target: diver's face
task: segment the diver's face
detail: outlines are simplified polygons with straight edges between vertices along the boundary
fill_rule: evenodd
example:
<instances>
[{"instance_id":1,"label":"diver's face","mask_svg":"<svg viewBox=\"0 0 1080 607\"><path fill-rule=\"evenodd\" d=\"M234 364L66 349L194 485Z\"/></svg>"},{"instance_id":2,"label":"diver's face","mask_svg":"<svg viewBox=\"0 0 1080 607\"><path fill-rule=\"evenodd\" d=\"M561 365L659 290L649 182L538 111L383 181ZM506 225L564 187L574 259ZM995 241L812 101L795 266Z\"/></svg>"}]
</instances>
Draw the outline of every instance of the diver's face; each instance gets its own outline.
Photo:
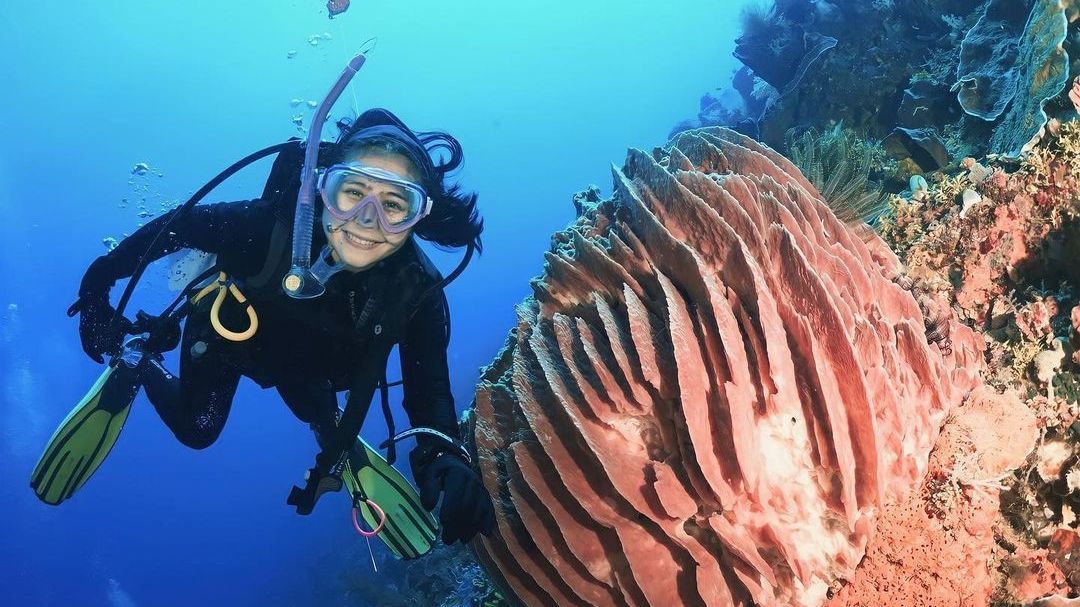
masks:
<instances>
[{"instance_id":1,"label":"diver's face","mask_svg":"<svg viewBox=\"0 0 1080 607\"><path fill-rule=\"evenodd\" d=\"M343 222L334 218L324 207L321 222L334 255L335 260L344 262L347 270L355 272L365 270L399 250L412 233L412 229L398 233L390 233L383 231L378 221L358 217L351 221ZM418 171L410 160L401 154L389 152L364 152L347 158L343 162L355 162L393 172L415 182L419 182ZM395 185L373 181L370 190L365 190L364 195L374 194L381 201L395 201L397 194Z\"/></svg>"}]
</instances>

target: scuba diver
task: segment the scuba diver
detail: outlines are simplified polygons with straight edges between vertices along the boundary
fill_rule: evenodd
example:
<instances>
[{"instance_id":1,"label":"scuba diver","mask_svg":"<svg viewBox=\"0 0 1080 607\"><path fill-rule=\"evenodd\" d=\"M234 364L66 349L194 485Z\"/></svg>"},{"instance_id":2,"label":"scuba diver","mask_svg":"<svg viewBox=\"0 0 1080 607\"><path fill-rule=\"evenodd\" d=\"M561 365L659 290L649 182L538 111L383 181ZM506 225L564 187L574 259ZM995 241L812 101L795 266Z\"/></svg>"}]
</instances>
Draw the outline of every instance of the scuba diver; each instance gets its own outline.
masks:
<instances>
[{"instance_id":1,"label":"scuba diver","mask_svg":"<svg viewBox=\"0 0 1080 607\"><path fill-rule=\"evenodd\" d=\"M483 224L476 208L476 196L447 183L447 175L463 163L460 143L446 132L414 132L387 109L368 109L351 122L339 121L341 132L335 143L321 143L321 125L334 101L365 59L358 55L316 112L306 145L295 139L251 155L226 170L184 205L146 224L88 267L69 315L79 314L79 331L84 351L99 364L112 357L103 375L57 430L32 474L31 485L42 500L55 505L70 497L99 466L116 440L140 385L165 424L183 444L199 450L214 443L225 424L240 377L247 376L264 388L274 387L292 412L314 430L320 449L302 487L294 487L287 501L301 514L309 514L321 495L347 487L353 499L353 524L363 536L377 536L400 558L415 558L431 550L440 526L444 543L467 542L478 532L493 532L494 507L461 440L448 375L449 313L443 287L461 272L480 243ZM210 253L217 260L159 317L140 312L133 323L121 314L135 284L148 262L186 248ZM243 165L277 152L263 195L255 200L195 206L196 202ZM414 428L395 436L387 398L386 365L393 346L399 346L404 408ZM357 436L377 389L391 433L386 459ZM417 244L417 237L449 248L468 247L462 263L444 279ZM409 457L418 493L393 466L395 442L409 436L418 440ZM181 346L178 377L164 368L162 352ZM110 287L123 277L132 277L116 309L110 303ZM338 408L337 392L349 391L344 410ZM431 516L441 494L438 525Z\"/></svg>"}]
</instances>

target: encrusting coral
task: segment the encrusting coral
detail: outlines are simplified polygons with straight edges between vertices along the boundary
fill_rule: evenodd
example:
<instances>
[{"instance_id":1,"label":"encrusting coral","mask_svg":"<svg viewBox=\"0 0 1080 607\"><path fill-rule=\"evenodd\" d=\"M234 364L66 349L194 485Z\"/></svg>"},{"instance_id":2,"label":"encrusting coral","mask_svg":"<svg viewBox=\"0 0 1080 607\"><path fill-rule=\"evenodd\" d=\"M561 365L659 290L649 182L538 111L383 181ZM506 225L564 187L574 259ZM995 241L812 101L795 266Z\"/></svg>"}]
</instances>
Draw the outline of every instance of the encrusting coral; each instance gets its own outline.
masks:
<instances>
[{"instance_id":1,"label":"encrusting coral","mask_svg":"<svg viewBox=\"0 0 1080 607\"><path fill-rule=\"evenodd\" d=\"M927 193L918 200L894 196L891 210L880 223L881 234L905 263L905 279L916 292L933 292L961 320L984 331L987 338L987 381L1000 390L1016 391L1024 405L1016 405L1034 412L1039 430L1038 447L1016 474L1003 478L994 532L1011 536L1012 579L994 593L1001 603L1031 598L1042 592L1080 587L1080 571L1071 561L1080 559L1080 538L1076 537L1077 514L1080 510L1080 475L1077 412L1080 313L1075 287L1080 269L1076 262L1080 238L1080 122L1049 122L1046 136L1017 162L966 159L959 174L935 176ZM963 192L975 192L980 200L964 209Z\"/></svg>"},{"instance_id":2,"label":"encrusting coral","mask_svg":"<svg viewBox=\"0 0 1080 607\"><path fill-rule=\"evenodd\" d=\"M928 195L919 201L895 195L878 231L904 261L908 276L923 290L949 293L951 305L959 318L995 337L990 350L991 371L1012 371L1012 378L1001 377L996 384L1017 387L1027 367L1040 351L1053 347L1054 336L1068 338L1071 325L1069 314L1076 299L1073 286L1080 280L1080 265L1070 262L1080 250L1080 121L1058 124L1056 135L1045 140L1016 166L985 166L973 160L964 164L971 168L954 175L937 176ZM980 201L964 209L964 192L977 192Z\"/></svg>"}]
</instances>

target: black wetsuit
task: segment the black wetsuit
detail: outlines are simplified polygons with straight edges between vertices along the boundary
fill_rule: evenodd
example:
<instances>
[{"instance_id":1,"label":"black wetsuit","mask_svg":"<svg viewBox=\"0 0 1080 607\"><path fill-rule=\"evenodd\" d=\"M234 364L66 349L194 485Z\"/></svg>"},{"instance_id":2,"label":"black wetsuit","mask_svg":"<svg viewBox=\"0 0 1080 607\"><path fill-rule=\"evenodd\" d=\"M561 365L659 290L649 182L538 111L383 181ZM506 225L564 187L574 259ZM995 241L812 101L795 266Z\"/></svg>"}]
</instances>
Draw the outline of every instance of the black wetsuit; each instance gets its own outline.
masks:
<instances>
[{"instance_id":1,"label":"black wetsuit","mask_svg":"<svg viewBox=\"0 0 1080 607\"><path fill-rule=\"evenodd\" d=\"M226 341L210 326L208 315L213 293L199 302L186 319L181 344L179 380L154 364L144 375L144 387L161 417L181 442L194 448L205 448L216 440L224 426L240 376L248 376L264 388L274 386L294 413L324 438L337 413L336 391L350 390L349 409L365 412L384 371L392 345L399 344L406 411L412 425L434 428L454 438L459 438L446 358L448 312L438 273L411 237L400 249L365 272L339 272L328 281L324 295L307 301L290 298L280 289L281 279L290 264L287 250L264 288L240 288L258 314L258 330L251 339L241 342ZM267 200L198 205L171 225L150 254L153 260L187 247L216 254L219 267L233 278L255 276L267 261L277 208ZM167 218L168 214L148 223L112 251L92 262L82 288L98 289L130 275ZM248 326L247 312L229 296L221 310L222 324L239 332ZM326 241L318 223L313 232L313 251L319 251ZM362 420L347 415L340 425L358 430Z\"/></svg>"}]
</instances>

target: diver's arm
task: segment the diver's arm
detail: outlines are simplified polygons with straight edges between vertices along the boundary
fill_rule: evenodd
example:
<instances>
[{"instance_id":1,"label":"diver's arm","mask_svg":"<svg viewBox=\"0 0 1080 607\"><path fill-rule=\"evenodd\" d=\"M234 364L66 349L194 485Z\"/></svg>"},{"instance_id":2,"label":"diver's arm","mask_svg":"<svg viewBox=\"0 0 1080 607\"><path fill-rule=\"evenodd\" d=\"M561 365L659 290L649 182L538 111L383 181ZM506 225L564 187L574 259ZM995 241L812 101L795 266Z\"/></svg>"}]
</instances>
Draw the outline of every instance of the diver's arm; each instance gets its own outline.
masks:
<instances>
[{"instance_id":1,"label":"diver's arm","mask_svg":"<svg viewBox=\"0 0 1080 607\"><path fill-rule=\"evenodd\" d=\"M410 452L409 459L421 504L426 510L433 510L440 502L439 515L443 542L448 545L456 541L467 542L478 532L490 535L496 524L494 504L476 468L461 443L448 376L447 355L449 319L445 295L441 289L420 301L420 308L409 321L400 347L405 394L404 406L414 426L430 427L449 435L457 444L458 449L426 434L417 435L417 447Z\"/></svg>"},{"instance_id":2,"label":"diver's arm","mask_svg":"<svg viewBox=\"0 0 1080 607\"><path fill-rule=\"evenodd\" d=\"M404 394L403 406L413 426L432 428L448 435L456 441L460 441L457 420L449 378L447 358L449 312L444 292L441 288L425 297L408 323L399 346ZM422 445L428 438L421 434L418 439Z\"/></svg>"},{"instance_id":3,"label":"diver's arm","mask_svg":"<svg viewBox=\"0 0 1080 607\"><path fill-rule=\"evenodd\" d=\"M123 240L116 248L94 260L84 276L79 293L80 297L108 291L118 279L131 276L145 254L152 261L184 248L197 249L216 254L228 253L233 257L247 258L259 254L252 242L267 239L274 220L268 201L255 200L195 206L170 224L149 250L155 237L176 213L175 209L151 221Z\"/></svg>"}]
</instances>

